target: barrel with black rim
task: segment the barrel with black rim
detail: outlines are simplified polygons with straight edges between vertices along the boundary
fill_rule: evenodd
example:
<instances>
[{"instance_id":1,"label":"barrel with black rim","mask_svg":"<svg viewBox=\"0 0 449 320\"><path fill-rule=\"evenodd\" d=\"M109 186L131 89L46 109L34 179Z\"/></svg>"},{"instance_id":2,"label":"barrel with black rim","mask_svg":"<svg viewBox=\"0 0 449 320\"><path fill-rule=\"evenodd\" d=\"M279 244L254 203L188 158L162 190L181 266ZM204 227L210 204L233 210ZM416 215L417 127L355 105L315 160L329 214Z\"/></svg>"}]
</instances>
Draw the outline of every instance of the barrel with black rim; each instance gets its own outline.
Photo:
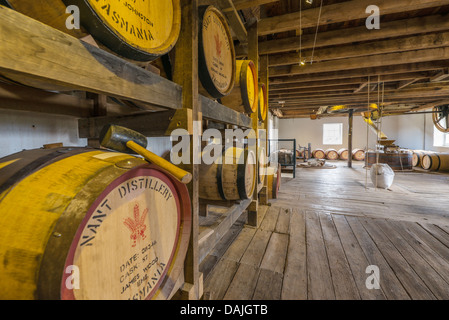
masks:
<instances>
[{"instance_id":1,"label":"barrel with black rim","mask_svg":"<svg viewBox=\"0 0 449 320\"><path fill-rule=\"evenodd\" d=\"M203 199L214 200L244 200L252 197L256 182L256 158L254 152L248 148L224 147L221 155L217 157L213 163L209 164L201 163L199 171L199 197Z\"/></svg>"},{"instance_id":2,"label":"barrel with black rim","mask_svg":"<svg viewBox=\"0 0 449 320\"><path fill-rule=\"evenodd\" d=\"M174 294L176 281L182 280L182 271L190 237L191 223L190 200L186 186L161 169L138 158L125 154L89 148L56 148L25 151L0 159L0 289L0 299L66 299L89 300L168 299Z\"/></svg>"},{"instance_id":3,"label":"barrel with black rim","mask_svg":"<svg viewBox=\"0 0 449 320\"><path fill-rule=\"evenodd\" d=\"M180 33L181 17L180 0L154 0L150 1L142 0L127 1L113 0L42 0L38 1L4 0L14 9L37 20L78 38L82 38L90 34L97 41L113 52L126 58L138 61L152 61L169 52L177 42ZM79 8L80 29L66 27L66 21L70 27L73 22L70 14L76 17L75 11L68 10L72 8Z\"/></svg>"},{"instance_id":4,"label":"barrel with black rim","mask_svg":"<svg viewBox=\"0 0 449 320\"><path fill-rule=\"evenodd\" d=\"M230 94L234 87L236 70L235 51L231 33L225 17L215 6L199 6L199 15L198 58L200 84L199 89L200 93L214 99L220 99Z\"/></svg>"},{"instance_id":5,"label":"barrel with black rim","mask_svg":"<svg viewBox=\"0 0 449 320\"><path fill-rule=\"evenodd\" d=\"M249 60L236 60L236 76L234 88L229 95L221 98L221 103L230 108L243 113L251 114L257 111L258 105L258 84L257 73L253 61Z\"/></svg>"}]
</instances>

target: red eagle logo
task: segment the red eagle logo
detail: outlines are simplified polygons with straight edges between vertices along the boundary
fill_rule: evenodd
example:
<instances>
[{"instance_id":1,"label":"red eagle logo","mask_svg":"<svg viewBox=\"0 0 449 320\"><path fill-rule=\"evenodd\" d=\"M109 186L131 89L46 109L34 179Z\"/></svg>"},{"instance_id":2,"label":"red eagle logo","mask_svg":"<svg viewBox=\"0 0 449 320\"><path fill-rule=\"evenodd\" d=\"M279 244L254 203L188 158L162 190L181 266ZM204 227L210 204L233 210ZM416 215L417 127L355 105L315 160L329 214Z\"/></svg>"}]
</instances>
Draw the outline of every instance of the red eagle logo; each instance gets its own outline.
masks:
<instances>
[{"instance_id":1,"label":"red eagle logo","mask_svg":"<svg viewBox=\"0 0 449 320\"><path fill-rule=\"evenodd\" d=\"M214 36L216 47L216 51L218 56L221 56L222 48L222 40L221 42L218 34L215 34Z\"/></svg>"},{"instance_id":2,"label":"red eagle logo","mask_svg":"<svg viewBox=\"0 0 449 320\"><path fill-rule=\"evenodd\" d=\"M138 204L137 203L134 207L134 219L130 218L126 218L123 223L131 232L130 239L134 241L132 247L135 247L138 241L143 240L146 238L145 233L144 235L146 229L145 220L148 213L148 208L145 209L142 213L142 215L140 215L140 209Z\"/></svg>"}]
</instances>

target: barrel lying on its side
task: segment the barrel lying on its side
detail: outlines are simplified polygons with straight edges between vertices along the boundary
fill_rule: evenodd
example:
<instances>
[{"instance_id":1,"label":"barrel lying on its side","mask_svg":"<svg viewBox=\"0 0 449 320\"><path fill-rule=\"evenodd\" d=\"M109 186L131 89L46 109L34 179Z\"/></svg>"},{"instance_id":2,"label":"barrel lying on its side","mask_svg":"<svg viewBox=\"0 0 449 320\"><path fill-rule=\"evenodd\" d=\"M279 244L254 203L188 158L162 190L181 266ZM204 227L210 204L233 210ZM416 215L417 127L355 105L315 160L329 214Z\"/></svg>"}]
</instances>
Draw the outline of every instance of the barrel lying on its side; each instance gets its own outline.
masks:
<instances>
[{"instance_id":1,"label":"barrel lying on its side","mask_svg":"<svg viewBox=\"0 0 449 320\"><path fill-rule=\"evenodd\" d=\"M199 170L199 197L203 199L214 200L244 200L250 198L253 194L256 183L256 158L254 152L245 148L228 147L222 149L222 155L215 160L213 164L201 164Z\"/></svg>"},{"instance_id":2,"label":"barrel lying on its side","mask_svg":"<svg viewBox=\"0 0 449 320\"><path fill-rule=\"evenodd\" d=\"M137 299L169 299L173 293L174 285L181 276L189 241L191 226L190 200L186 186L161 169L138 158L125 154L87 148L57 148L59 149L25 151L0 159L0 261L0 299L71 299L106 300Z\"/></svg>"}]
</instances>

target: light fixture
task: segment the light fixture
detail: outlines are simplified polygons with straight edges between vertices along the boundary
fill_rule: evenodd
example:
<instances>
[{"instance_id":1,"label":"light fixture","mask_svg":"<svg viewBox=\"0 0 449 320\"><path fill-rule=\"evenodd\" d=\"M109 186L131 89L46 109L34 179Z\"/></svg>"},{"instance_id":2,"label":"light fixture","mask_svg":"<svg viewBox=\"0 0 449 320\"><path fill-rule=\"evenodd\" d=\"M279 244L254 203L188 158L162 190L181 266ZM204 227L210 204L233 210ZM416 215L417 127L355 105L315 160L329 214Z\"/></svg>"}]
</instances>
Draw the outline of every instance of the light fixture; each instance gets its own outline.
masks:
<instances>
[{"instance_id":1,"label":"light fixture","mask_svg":"<svg viewBox=\"0 0 449 320\"><path fill-rule=\"evenodd\" d=\"M311 5L312 3L313 5L313 0L305 0L306 3Z\"/></svg>"}]
</instances>

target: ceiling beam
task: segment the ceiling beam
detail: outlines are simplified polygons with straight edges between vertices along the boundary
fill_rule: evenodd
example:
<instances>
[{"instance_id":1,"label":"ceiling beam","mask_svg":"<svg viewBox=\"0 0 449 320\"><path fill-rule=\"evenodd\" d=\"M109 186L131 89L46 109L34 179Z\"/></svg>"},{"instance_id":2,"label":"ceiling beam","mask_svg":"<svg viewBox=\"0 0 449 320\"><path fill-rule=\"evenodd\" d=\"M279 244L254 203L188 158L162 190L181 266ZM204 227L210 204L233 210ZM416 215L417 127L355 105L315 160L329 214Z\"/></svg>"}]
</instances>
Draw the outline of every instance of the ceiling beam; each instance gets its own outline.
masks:
<instances>
[{"instance_id":1,"label":"ceiling beam","mask_svg":"<svg viewBox=\"0 0 449 320\"><path fill-rule=\"evenodd\" d=\"M381 54L401 52L424 49L428 49L449 46L449 32L410 36L402 38L374 41L366 43L362 43L355 45L335 46L314 50L313 61L322 61L357 57ZM284 54L269 55L269 66L295 65L299 63L299 53L288 53ZM312 51L305 51L300 55L308 61L310 61L312 56Z\"/></svg>"},{"instance_id":2,"label":"ceiling beam","mask_svg":"<svg viewBox=\"0 0 449 320\"><path fill-rule=\"evenodd\" d=\"M414 35L435 32L440 32L449 30L449 14L443 15L434 15L386 22L381 24L381 29L368 30L365 25L357 27L328 31L319 33L315 48L349 44L355 42L370 41L388 38ZM307 34L300 37L293 37L259 42L260 54L273 54L285 52L312 49L315 43L315 34ZM247 47L243 45L236 46L236 56L241 57L247 55Z\"/></svg>"},{"instance_id":3,"label":"ceiling beam","mask_svg":"<svg viewBox=\"0 0 449 320\"><path fill-rule=\"evenodd\" d=\"M358 77L370 77L378 80L378 76L389 76L402 73L432 71L437 71L449 67L449 61L431 61L433 62L428 62L409 64L405 64L382 67L372 67L350 70L341 70L333 72L329 72L312 74L307 74L284 76L278 77L270 80L270 86L291 83L314 81L326 81ZM274 77L271 73L270 76Z\"/></svg>"},{"instance_id":4,"label":"ceiling beam","mask_svg":"<svg viewBox=\"0 0 449 320\"><path fill-rule=\"evenodd\" d=\"M270 68L270 77L279 76L284 76L304 74L321 73L364 68L383 67L397 65L407 63L412 63L427 62L439 60L449 60L449 47L445 47L443 48L438 48L422 50L410 51L399 53L384 54L361 57L342 59L337 62L333 61L328 61L316 63L311 65L299 66L294 65L289 67Z\"/></svg>"},{"instance_id":5,"label":"ceiling beam","mask_svg":"<svg viewBox=\"0 0 449 320\"><path fill-rule=\"evenodd\" d=\"M250 8L272 3L280 1L281 0L234 0L233 2L236 9L239 10Z\"/></svg>"},{"instance_id":6,"label":"ceiling beam","mask_svg":"<svg viewBox=\"0 0 449 320\"><path fill-rule=\"evenodd\" d=\"M259 22L258 33L260 36L304 28L316 27L318 25L324 25L338 22L342 22L360 19L366 19L370 14L366 14L366 8L374 3L372 0L354 0L325 6L322 7L320 21L318 19L320 7L262 19ZM447 5L447 0L398 0L394 1L388 0L377 0L375 4L379 7L381 15L385 15L442 6Z\"/></svg>"}]
</instances>

